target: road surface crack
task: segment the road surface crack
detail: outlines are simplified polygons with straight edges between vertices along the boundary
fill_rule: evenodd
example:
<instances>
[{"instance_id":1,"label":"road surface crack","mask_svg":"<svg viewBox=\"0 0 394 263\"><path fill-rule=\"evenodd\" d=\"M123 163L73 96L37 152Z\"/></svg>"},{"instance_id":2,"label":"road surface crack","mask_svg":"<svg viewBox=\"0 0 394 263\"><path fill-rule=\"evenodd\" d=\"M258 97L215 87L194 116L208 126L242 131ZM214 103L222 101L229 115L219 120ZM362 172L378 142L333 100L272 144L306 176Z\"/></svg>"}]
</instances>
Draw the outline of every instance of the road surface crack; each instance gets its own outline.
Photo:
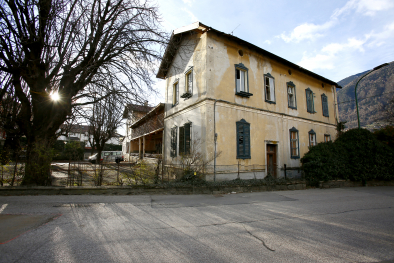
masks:
<instances>
[{"instance_id":1,"label":"road surface crack","mask_svg":"<svg viewBox=\"0 0 394 263\"><path fill-rule=\"evenodd\" d=\"M250 232L245 226L245 225L242 224L242 225L246 232L256 239L260 241L261 241L265 248L266 248L270 251L274 252L275 250L267 246L264 240Z\"/></svg>"}]
</instances>

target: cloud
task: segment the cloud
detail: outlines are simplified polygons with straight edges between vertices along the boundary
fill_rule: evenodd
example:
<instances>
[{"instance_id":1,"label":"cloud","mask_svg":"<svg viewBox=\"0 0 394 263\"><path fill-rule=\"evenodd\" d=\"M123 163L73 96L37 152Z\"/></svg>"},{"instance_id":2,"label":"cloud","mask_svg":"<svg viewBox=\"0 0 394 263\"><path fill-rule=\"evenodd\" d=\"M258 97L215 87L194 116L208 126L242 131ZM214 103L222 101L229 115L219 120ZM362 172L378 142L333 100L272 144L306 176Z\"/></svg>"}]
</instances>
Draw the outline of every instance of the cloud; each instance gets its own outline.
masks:
<instances>
[{"instance_id":1,"label":"cloud","mask_svg":"<svg viewBox=\"0 0 394 263\"><path fill-rule=\"evenodd\" d=\"M295 42L297 43L303 40L312 40L312 41L319 37L324 36L320 32L328 29L333 26L334 21L329 21L324 24L320 25L311 24L309 23L305 23L301 25L296 27L289 35L284 34L286 33L282 33L279 37L283 39L287 43L291 42Z\"/></svg>"},{"instance_id":2,"label":"cloud","mask_svg":"<svg viewBox=\"0 0 394 263\"><path fill-rule=\"evenodd\" d=\"M182 0L184 3L190 6L191 6L194 1L195 0Z\"/></svg>"},{"instance_id":3,"label":"cloud","mask_svg":"<svg viewBox=\"0 0 394 263\"><path fill-rule=\"evenodd\" d=\"M304 23L294 28L290 34L282 33L281 35L277 36L287 43L292 42L300 43L298 42L305 40L309 40L313 41L320 37L324 36L325 31L326 31L337 24L339 17L349 14L353 10L364 15L370 16L374 16L376 12L389 9L394 6L394 0L349 0L344 6L340 8L335 10L328 21L323 24Z\"/></svg>"},{"instance_id":4,"label":"cloud","mask_svg":"<svg viewBox=\"0 0 394 263\"><path fill-rule=\"evenodd\" d=\"M269 40L266 40L262 43L269 45L273 42Z\"/></svg>"},{"instance_id":5,"label":"cloud","mask_svg":"<svg viewBox=\"0 0 394 263\"><path fill-rule=\"evenodd\" d=\"M195 22L199 21L197 17L190 11L186 8L182 8L182 11L186 12L189 16L191 20L191 22Z\"/></svg>"},{"instance_id":6,"label":"cloud","mask_svg":"<svg viewBox=\"0 0 394 263\"><path fill-rule=\"evenodd\" d=\"M377 11L381 11L389 9L393 7L394 7L394 2L391 0L359 0L358 2L357 0L356 8L357 12L361 13L368 16L373 16L375 15Z\"/></svg>"},{"instance_id":7,"label":"cloud","mask_svg":"<svg viewBox=\"0 0 394 263\"><path fill-rule=\"evenodd\" d=\"M338 54L345 53L350 53L355 51L364 52L363 46L368 40L369 36L366 36L364 40L354 38L350 38L344 43L332 43L323 47L319 53L314 55L308 55L305 51L301 60L298 64L303 67L313 71L313 70L318 69L335 69L336 61L341 58Z\"/></svg>"}]
</instances>

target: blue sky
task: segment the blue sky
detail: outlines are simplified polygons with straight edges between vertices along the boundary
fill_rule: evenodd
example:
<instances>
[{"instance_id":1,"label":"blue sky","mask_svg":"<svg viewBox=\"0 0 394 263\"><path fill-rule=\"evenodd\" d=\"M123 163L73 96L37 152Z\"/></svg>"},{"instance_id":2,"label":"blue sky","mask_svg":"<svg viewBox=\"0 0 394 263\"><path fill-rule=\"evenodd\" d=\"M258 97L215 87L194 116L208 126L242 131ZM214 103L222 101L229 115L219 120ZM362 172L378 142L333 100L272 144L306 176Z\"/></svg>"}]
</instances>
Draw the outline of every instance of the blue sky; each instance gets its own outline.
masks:
<instances>
[{"instance_id":1,"label":"blue sky","mask_svg":"<svg viewBox=\"0 0 394 263\"><path fill-rule=\"evenodd\" d=\"M331 80L338 82L344 78L373 68L381 64L394 61L394 0L331 0L327 1L309 0L277 0L269 1L247 0L240 1L228 0L155 0L162 16L162 26L169 32L186 25L199 21L206 25L226 33L231 33L240 38ZM155 88L158 92L158 96L150 96L149 101L150 106L155 106L160 102L164 102L165 82L157 78Z\"/></svg>"},{"instance_id":2,"label":"blue sky","mask_svg":"<svg viewBox=\"0 0 394 263\"><path fill-rule=\"evenodd\" d=\"M280 0L266 1L246 0L242 1L224 0L157 0L165 29L169 31L199 21L220 31L228 33L232 32L236 36L331 80L338 81L346 77L372 68L386 62L394 61L394 0L356 0L342 1L338 0L322 1L313 0L291 1Z\"/></svg>"}]
</instances>

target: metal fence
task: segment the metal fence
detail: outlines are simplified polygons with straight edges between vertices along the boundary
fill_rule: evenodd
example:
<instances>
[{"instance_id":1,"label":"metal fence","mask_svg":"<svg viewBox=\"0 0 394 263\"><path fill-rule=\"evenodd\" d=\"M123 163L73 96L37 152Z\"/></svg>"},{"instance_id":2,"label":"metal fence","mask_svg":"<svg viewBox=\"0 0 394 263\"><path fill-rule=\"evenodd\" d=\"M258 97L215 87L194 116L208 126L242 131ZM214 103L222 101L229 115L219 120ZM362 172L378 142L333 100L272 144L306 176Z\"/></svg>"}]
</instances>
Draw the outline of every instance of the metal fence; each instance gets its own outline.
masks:
<instances>
[{"instance_id":1,"label":"metal fence","mask_svg":"<svg viewBox=\"0 0 394 263\"><path fill-rule=\"evenodd\" d=\"M142 161L137 162L137 158L133 158L131 162L93 164L86 162L53 162L51 168L52 185L59 186L87 186L110 185L141 185L179 180L194 176L207 181L219 181L239 179L262 179L268 176L275 178L298 179L302 177L302 169L299 167L274 167L268 168L267 166L258 164L250 165L235 164L231 165L211 165L199 166L175 164L167 164L163 165L160 159L147 158ZM2 165L0 169L1 182L1 186L15 186L20 185L24 174L24 163L14 164L12 163L8 165Z\"/></svg>"}]
</instances>

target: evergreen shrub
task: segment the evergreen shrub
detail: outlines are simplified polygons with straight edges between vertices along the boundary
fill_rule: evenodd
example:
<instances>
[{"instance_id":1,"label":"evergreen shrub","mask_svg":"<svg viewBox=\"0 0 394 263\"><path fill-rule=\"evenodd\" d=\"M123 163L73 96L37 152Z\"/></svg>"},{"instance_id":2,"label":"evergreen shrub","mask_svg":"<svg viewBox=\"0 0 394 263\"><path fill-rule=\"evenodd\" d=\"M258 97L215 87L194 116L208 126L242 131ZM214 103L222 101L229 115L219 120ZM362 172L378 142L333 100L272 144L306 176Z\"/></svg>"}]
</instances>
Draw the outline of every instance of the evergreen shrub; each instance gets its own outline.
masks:
<instances>
[{"instance_id":1,"label":"evergreen shrub","mask_svg":"<svg viewBox=\"0 0 394 263\"><path fill-rule=\"evenodd\" d=\"M321 143L311 148L309 152L305 154L301 161L305 174L305 178L313 184L318 183L318 181L325 181L337 179L349 179L353 181L364 181L373 179L388 180L394 179L394 151L376 139L372 133L364 129L353 129L344 133L334 142L329 142Z\"/></svg>"}]
</instances>

